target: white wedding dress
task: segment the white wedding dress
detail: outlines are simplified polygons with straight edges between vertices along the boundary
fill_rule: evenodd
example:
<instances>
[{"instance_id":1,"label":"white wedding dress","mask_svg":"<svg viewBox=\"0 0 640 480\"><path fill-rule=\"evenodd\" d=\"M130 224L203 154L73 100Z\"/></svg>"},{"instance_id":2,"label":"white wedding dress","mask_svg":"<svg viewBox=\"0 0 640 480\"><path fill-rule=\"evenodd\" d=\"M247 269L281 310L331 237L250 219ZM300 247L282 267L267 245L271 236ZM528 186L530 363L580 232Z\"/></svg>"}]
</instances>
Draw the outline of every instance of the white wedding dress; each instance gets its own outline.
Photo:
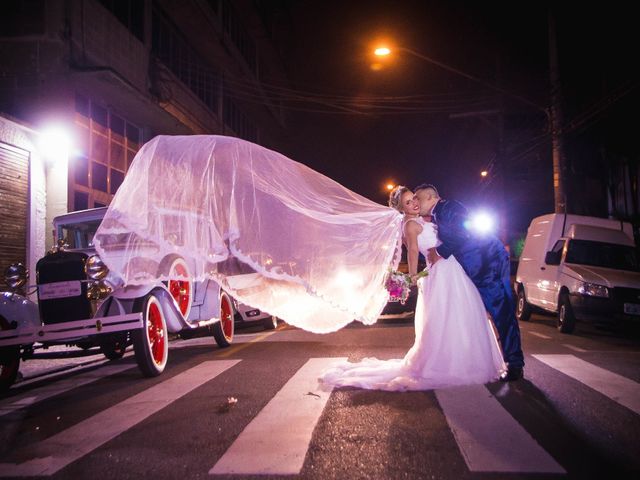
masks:
<instances>
[{"instance_id":1,"label":"white wedding dress","mask_svg":"<svg viewBox=\"0 0 640 480\"><path fill-rule=\"evenodd\" d=\"M479 292L456 259L452 255L447 259L442 258L431 267L428 275L417 282L419 290L415 314L415 343L403 359L381 360L374 358L366 358L356 363L342 361L323 373L319 379L323 383L335 386L353 386L362 388L393 391L424 390L471 384L483 384L496 380L505 368L500 348L482 302ZM436 226L419 218L411 221L417 221L424 227L418 238L419 250L425 257L428 249L438 245Z\"/></svg>"}]
</instances>

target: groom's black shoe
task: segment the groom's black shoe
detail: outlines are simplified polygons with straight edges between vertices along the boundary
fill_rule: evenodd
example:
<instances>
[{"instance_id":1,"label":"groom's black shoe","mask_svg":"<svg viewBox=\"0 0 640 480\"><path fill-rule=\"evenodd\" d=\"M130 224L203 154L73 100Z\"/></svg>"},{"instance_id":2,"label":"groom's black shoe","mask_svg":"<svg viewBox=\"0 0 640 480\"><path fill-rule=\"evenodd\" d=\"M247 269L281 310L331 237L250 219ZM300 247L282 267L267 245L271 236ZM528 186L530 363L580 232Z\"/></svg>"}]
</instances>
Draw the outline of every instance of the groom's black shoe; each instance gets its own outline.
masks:
<instances>
[{"instance_id":1,"label":"groom's black shoe","mask_svg":"<svg viewBox=\"0 0 640 480\"><path fill-rule=\"evenodd\" d=\"M506 370L500 377L500 381L506 382L515 381L523 378L523 368L519 367L513 367Z\"/></svg>"}]
</instances>

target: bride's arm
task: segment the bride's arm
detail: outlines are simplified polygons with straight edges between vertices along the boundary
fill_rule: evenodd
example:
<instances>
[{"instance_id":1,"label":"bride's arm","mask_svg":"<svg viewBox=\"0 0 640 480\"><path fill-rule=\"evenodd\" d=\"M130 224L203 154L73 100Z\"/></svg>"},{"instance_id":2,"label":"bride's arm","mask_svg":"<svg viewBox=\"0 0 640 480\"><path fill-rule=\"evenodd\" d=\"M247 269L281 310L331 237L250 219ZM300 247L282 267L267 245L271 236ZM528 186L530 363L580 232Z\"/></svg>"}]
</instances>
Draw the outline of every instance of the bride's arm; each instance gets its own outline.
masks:
<instances>
[{"instance_id":1,"label":"bride's arm","mask_svg":"<svg viewBox=\"0 0 640 480\"><path fill-rule=\"evenodd\" d=\"M417 270L419 254L418 242L417 238L422 229L420 225L410 220L405 226L405 239L407 250L407 256L409 275L417 275Z\"/></svg>"}]
</instances>

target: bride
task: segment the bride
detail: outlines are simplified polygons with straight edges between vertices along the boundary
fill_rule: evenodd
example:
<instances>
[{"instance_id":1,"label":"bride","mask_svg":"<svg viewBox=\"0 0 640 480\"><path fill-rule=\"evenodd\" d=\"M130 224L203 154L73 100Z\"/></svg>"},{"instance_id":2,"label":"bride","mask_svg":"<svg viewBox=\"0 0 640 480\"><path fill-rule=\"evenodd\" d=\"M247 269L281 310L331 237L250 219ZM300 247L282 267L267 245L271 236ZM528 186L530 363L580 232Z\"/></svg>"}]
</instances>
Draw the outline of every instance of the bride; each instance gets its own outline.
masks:
<instances>
[{"instance_id":1,"label":"bride","mask_svg":"<svg viewBox=\"0 0 640 480\"><path fill-rule=\"evenodd\" d=\"M442 259L429 268L428 276L419 278L417 282L418 296L415 314L415 343L403 359L382 360L367 358L357 363L341 362L322 374L319 381L336 386L353 386L362 388L395 391L433 389L459 385L482 384L496 380L505 368L499 346L478 291L455 258L451 256L447 259ZM409 274L416 278L419 252L427 257L427 250L438 245L436 226L420 217L418 201L407 187L399 186L390 193L389 205L405 215L402 223L403 240L408 252Z\"/></svg>"}]
</instances>

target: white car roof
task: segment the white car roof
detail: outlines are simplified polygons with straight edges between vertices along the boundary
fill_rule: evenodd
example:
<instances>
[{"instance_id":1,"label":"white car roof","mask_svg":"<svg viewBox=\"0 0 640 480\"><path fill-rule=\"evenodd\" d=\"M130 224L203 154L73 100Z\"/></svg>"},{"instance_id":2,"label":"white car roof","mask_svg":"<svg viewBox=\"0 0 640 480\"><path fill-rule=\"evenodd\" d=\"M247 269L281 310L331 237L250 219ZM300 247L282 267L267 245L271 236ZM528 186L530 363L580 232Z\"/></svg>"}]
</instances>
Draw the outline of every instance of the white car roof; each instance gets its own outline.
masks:
<instances>
[{"instance_id":1,"label":"white car roof","mask_svg":"<svg viewBox=\"0 0 640 480\"><path fill-rule=\"evenodd\" d=\"M55 217L53 221L54 226L57 228L58 225L66 225L95 220L101 220L103 219L108 207L101 207L73 212Z\"/></svg>"}]
</instances>

